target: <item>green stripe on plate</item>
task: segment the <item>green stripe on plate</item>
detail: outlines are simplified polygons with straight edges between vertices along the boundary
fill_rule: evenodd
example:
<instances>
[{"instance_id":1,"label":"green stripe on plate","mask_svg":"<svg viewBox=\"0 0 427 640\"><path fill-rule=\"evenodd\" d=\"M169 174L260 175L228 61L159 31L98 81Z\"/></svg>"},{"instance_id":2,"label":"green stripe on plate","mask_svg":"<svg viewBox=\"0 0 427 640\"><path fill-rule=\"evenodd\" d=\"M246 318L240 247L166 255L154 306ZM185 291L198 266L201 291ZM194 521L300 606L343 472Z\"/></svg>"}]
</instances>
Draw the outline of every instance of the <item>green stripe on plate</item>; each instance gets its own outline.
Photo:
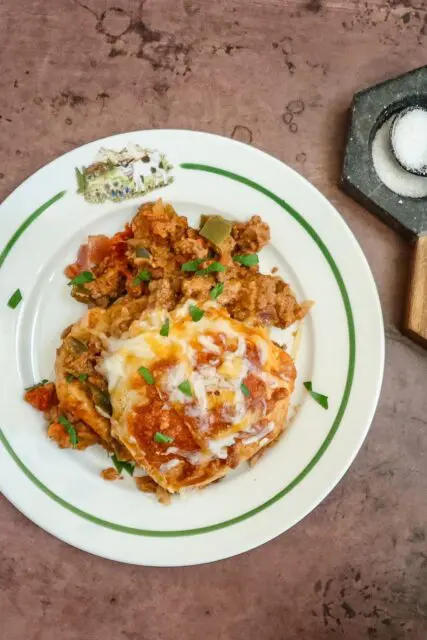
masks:
<instances>
[{"instance_id":1,"label":"green stripe on plate","mask_svg":"<svg viewBox=\"0 0 427 640\"><path fill-rule=\"evenodd\" d=\"M17 465L34 484L53 500L71 512L95 524L127 534L150 537L175 537L192 536L215 531L244 521L268 508L286 495L304 479L316 465L322 457L332 441L339 427L348 403L354 376L356 349L355 331L354 320L350 300L341 274L331 254L322 240L308 222L292 207L285 201L264 187L249 179L229 171L203 164L183 163L179 167L188 170L202 171L228 178L247 186L263 194L277 204L297 221L307 232L319 248L330 267L337 283L342 298L348 325L349 349L349 357L345 387L338 411L327 435L315 455L295 479L264 503L240 515L228 520L203 527L183 530L149 530L125 526L99 518L81 510L59 497L41 482L26 466L14 451L0 428L0 440Z\"/></svg>"},{"instance_id":2,"label":"green stripe on plate","mask_svg":"<svg viewBox=\"0 0 427 640\"><path fill-rule=\"evenodd\" d=\"M18 240L29 226L46 210L53 204L60 199L65 195L66 191L62 191L57 194L50 199L42 205L27 218L15 232L10 239L3 250L0 255L0 269L3 264L11 250Z\"/></svg>"}]
</instances>

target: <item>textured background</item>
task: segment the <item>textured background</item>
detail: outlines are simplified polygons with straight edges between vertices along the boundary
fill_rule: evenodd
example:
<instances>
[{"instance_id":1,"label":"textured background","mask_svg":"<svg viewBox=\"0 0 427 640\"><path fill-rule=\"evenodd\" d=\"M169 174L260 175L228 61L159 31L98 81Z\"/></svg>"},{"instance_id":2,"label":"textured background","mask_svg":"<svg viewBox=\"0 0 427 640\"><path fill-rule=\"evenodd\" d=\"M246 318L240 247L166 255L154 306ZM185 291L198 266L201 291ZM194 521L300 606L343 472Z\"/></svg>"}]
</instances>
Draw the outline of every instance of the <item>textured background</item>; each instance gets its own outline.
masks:
<instances>
[{"instance_id":1,"label":"textured background","mask_svg":"<svg viewBox=\"0 0 427 640\"><path fill-rule=\"evenodd\" d=\"M164 640L179 638L187 640L321 640L333 638L385 640L424 640L427 636L427 392L427 354L402 337L398 329L405 295L409 249L396 235L340 192L337 186L346 124L346 110L354 92L427 62L427 3L422 0L309 0L218 0L211 2L200 0L1 0L0 11L0 196L5 196L41 165L82 143L122 131L158 127L180 127L210 131L248 142L274 155L299 170L336 205L362 245L375 276L383 306L387 339L385 382L379 407L367 442L347 475L323 504L293 530L251 553L209 566L163 570L124 566L86 555L45 534L0 497L0 635L3 640Z\"/></svg>"}]
</instances>

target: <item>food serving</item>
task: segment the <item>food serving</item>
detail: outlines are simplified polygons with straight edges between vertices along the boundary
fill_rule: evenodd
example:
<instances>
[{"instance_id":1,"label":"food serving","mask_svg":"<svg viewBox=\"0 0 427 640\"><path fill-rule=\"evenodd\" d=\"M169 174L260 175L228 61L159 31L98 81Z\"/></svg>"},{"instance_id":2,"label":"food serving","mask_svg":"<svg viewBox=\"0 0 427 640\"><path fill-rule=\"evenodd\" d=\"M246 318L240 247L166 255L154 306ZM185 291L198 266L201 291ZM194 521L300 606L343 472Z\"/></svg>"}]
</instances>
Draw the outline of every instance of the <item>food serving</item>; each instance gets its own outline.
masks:
<instances>
[{"instance_id":1,"label":"food serving","mask_svg":"<svg viewBox=\"0 0 427 640\"><path fill-rule=\"evenodd\" d=\"M90 445L101 444L110 454L113 465L103 471L104 479L118 479L124 469L135 476L139 489L155 493L163 503L171 495L189 487L202 487L219 479L244 461L251 460L280 437L285 429L288 407L297 373L291 356L269 337L268 326L286 328L305 316L311 303L299 303L288 285L278 275L260 273L258 253L270 240L269 227L256 215L245 223L231 222L217 215L202 216L199 230L190 227L186 218L178 215L170 205L159 201L142 205L129 225L112 237L92 236L79 249L76 261L65 269L72 298L90 307L81 320L64 330L55 365L56 382L44 381L26 390L25 400L44 413L48 423L47 435L62 448L84 449Z\"/></svg>"}]
</instances>

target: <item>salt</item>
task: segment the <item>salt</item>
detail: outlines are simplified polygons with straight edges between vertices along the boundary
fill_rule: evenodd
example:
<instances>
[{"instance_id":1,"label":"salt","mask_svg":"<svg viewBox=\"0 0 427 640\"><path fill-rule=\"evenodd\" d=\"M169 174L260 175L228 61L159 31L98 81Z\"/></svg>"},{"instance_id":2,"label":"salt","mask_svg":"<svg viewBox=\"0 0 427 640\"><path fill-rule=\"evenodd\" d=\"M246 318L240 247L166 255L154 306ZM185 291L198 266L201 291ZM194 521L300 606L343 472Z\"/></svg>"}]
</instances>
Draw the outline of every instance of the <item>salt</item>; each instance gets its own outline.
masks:
<instances>
[{"instance_id":1,"label":"salt","mask_svg":"<svg viewBox=\"0 0 427 640\"><path fill-rule=\"evenodd\" d=\"M419 198L427 196L427 178L411 174L400 166L393 154L390 142L390 131L395 117L392 117L384 123L377 132L372 143L372 158L375 170L379 178L390 190L399 195L408 197Z\"/></svg>"},{"instance_id":2,"label":"salt","mask_svg":"<svg viewBox=\"0 0 427 640\"><path fill-rule=\"evenodd\" d=\"M403 112L395 118L391 132L391 141L395 156L400 164L409 171L425 176L427 172L427 111L420 108L411 108Z\"/></svg>"}]
</instances>

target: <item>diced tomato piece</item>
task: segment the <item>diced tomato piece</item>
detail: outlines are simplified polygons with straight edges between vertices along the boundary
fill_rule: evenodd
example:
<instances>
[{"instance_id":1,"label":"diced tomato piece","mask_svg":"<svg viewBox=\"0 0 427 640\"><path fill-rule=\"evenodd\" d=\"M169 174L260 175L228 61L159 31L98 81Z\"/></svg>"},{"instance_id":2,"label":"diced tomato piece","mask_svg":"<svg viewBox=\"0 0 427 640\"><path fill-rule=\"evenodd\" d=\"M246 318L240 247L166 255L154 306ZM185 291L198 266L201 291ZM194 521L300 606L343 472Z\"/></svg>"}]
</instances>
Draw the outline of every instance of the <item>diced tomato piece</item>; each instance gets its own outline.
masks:
<instances>
[{"instance_id":1,"label":"diced tomato piece","mask_svg":"<svg viewBox=\"0 0 427 640\"><path fill-rule=\"evenodd\" d=\"M50 409L58 403L55 386L54 384L49 382L43 385L41 385L27 391L24 396L24 399L36 409L43 412Z\"/></svg>"},{"instance_id":2,"label":"diced tomato piece","mask_svg":"<svg viewBox=\"0 0 427 640\"><path fill-rule=\"evenodd\" d=\"M125 242L131 238L133 237L133 232L129 224L126 224L124 230L120 232L117 232L111 239L111 244L114 245L117 243Z\"/></svg>"},{"instance_id":3,"label":"diced tomato piece","mask_svg":"<svg viewBox=\"0 0 427 640\"><path fill-rule=\"evenodd\" d=\"M70 448L72 445L70 440L69 435L66 429L62 424L56 423L51 423L48 428L48 437L56 442L60 448Z\"/></svg>"},{"instance_id":4,"label":"diced tomato piece","mask_svg":"<svg viewBox=\"0 0 427 640\"><path fill-rule=\"evenodd\" d=\"M81 266L76 263L67 266L64 270L64 272L65 276L71 280L77 276L81 271Z\"/></svg>"},{"instance_id":5,"label":"diced tomato piece","mask_svg":"<svg viewBox=\"0 0 427 640\"><path fill-rule=\"evenodd\" d=\"M111 264L116 264L118 261L125 262L126 251L127 247L127 240L133 237L133 233L131 227L127 224L123 231L118 232L111 238L104 235L99 235L89 236L87 243L81 245L79 249L76 262L66 267L64 271L65 275L71 280L83 271L90 271L96 266L101 264L107 257L111 258ZM126 271L125 265L123 265L122 271Z\"/></svg>"},{"instance_id":6,"label":"diced tomato piece","mask_svg":"<svg viewBox=\"0 0 427 640\"><path fill-rule=\"evenodd\" d=\"M78 262L83 266L82 270L90 270L93 266L98 265L111 253L111 240L107 236L102 235L88 236L87 255L82 252L82 257L79 250ZM86 259L85 263L82 262Z\"/></svg>"},{"instance_id":7,"label":"diced tomato piece","mask_svg":"<svg viewBox=\"0 0 427 640\"><path fill-rule=\"evenodd\" d=\"M266 387L265 383L259 378L253 374L249 374L244 378L244 383L247 387L252 397L262 397L265 395Z\"/></svg>"},{"instance_id":8,"label":"diced tomato piece","mask_svg":"<svg viewBox=\"0 0 427 640\"><path fill-rule=\"evenodd\" d=\"M87 242L79 247L77 258L75 265L79 268L79 272L85 270L89 269L89 248Z\"/></svg>"}]
</instances>

